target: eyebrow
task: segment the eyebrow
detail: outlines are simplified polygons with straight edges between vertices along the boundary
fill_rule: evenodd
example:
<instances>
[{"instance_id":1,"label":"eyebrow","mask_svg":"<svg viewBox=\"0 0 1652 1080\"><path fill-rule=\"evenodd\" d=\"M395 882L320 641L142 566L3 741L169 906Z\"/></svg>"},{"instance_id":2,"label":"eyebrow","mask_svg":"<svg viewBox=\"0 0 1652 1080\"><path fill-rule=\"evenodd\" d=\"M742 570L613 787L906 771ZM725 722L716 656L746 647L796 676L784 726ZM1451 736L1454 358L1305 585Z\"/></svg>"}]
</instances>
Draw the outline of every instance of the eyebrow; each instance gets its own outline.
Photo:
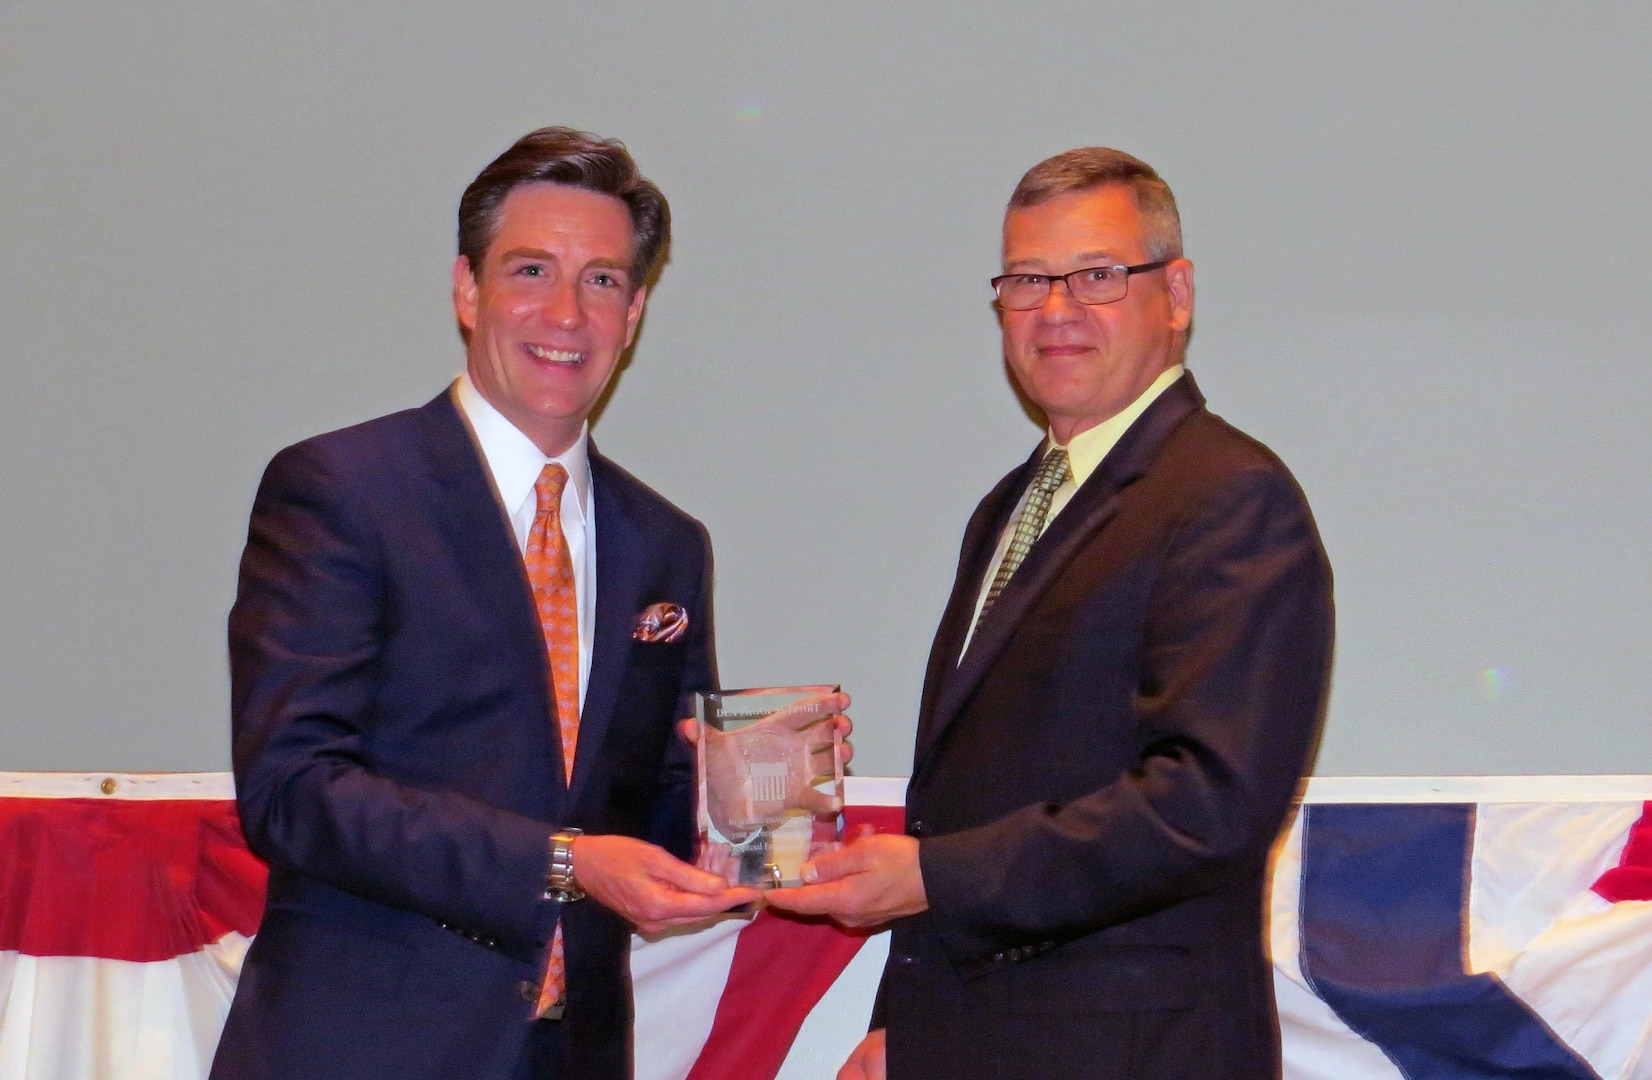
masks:
<instances>
[{"instance_id":1,"label":"eyebrow","mask_svg":"<svg viewBox=\"0 0 1652 1080\"><path fill-rule=\"evenodd\" d=\"M1081 253L1074 258L1080 264L1077 269L1089 269L1097 266L1122 264L1124 260L1115 253L1105 250L1096 250ZM1044 260L1030 257L1003 264L1004 270L1010 272L1022 270L1033 264L1041 264ZM1030 271L1036 273L1040 271Z\"/></svg>"},{"instance_id":2,"label":"eyebrow","mask_svg":"<svg viewBox=\"0 0 1652 1080\"><path fill-rule=\"evenodd\" d=\"M549 251L530 247L509 249L499 256L499 263L505 263L515 259L525 259L552 262L559 262L558 257ZM590 260L585 266L607 269L630 270L629 264L622 261L604 258Z\"/></svg>"},{"instance_id":3,"label":"eyebrow","mask_svg":"<svg viewBox=\"0 0 1652 1080\"><path fill-rule=\"evenodd\" d=\"M556 257L549 252L542 249L524 247L511 249L500 254L499 259L501 263L516 259L533 259L545 261L556 261Z\"/></svg>"}]
</instances>

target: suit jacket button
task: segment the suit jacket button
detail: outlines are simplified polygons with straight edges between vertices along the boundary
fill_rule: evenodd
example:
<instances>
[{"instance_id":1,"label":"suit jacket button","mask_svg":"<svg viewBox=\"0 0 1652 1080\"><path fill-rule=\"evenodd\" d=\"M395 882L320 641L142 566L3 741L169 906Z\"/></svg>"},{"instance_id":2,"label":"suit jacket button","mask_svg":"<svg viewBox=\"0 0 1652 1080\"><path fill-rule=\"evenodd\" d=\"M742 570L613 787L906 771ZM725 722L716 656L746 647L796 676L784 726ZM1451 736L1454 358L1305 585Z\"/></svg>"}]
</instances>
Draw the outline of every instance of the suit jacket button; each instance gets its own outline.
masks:
<instances>
[{"instance_id":1,"label":"suit jacket button","mask_svg":"<svg viewBox=\"0 0 1652 1080\"><path fill-rule=\"evenodd\" d=\"M1005 953L1001 951L992 954L991 959L993 963L1001 965L1007 962L1007 957Z\"/></svg>"},{"instance_id":2,"label":"suit jacket button","mask_svg":"<svg viewBox=\"0 0 1652 1080\"><path fill-rule=\"evenodd\" d=\"M921 820L914 820L909 825L907 830L908 834L916 838L924 836L928 831L925 823Z\"/></svg>"},{"instance_id":3,"label":"suit jacket button","mask_svg":"<svg viewBox=\"0 0 1652 1080\"><path fill-rule=\"evenodd\" d=\"M537 983L530 981L521 981L518 986L519 993L523 1000L531 1004L537 1004L540 993L540 989Z\"/></svg>"}]
</instances>

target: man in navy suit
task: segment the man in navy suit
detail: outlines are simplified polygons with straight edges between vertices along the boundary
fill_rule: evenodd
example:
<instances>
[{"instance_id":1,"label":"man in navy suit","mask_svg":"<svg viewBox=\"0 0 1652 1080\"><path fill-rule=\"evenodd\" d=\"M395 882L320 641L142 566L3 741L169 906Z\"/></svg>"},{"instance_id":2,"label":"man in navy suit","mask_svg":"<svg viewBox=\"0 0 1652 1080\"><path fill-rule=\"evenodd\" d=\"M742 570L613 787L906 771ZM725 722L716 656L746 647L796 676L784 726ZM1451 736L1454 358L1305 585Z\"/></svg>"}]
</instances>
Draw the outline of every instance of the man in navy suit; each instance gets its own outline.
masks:
<instances>
[{"instance_id":1,"label":"man in navy suit","mask_svg":"<svg viewBox=\"0 0 1652 1080\"><path fill-rule=\"evenodd\" d=\"M839 1074L841 1080L943 1080L965 1077L1250 1080L1279 1075L1278 1033L1263 937L1264 866L1315 741L1328 687L1333 622L1330 570L1304 496L1283 464L1263 446L1212 415L1182 364L1193 313L1193 265L1183 256L1178 213L1168 185L1144 162L1109 148L1080 148L1035 165L1017 187L1004 218L1002 275L994 280L1008 370L1048 423L1041 446L982 500L966 528L954 588L932 648L921 706L904 836L869 836L804 868L819 884L773 895L774 905L832 915L854 926L897 919L872 1030Z\"/></svg>"},{"instance_id":2,"label":"man in navy suit","mask_svg":"<svg viewBox=\"0 0 1652 1080\"><path fill-rule=\"evenodd\" d=\"M462 198L452 296L468 352L465 374L427 405L301 442L272 460L255 499L230 628L235 767L240 815L250 846L271 864L265 919L247 957L213 1070L214 1077L619 1078L629 1076L631 1002L625 960L631 926L649 930L702 918L755 898L692 865L692 756L674 724L713 680L708 542L702 526L595 451L586 423L632 340L669 238L669 207L619 143L553 127L529 133L479 175ZM546 602L529 572L550 537L567 551L563 598ZM578 716L571 770L563 752L572 713Z\"/></svg>"}]
</instances>

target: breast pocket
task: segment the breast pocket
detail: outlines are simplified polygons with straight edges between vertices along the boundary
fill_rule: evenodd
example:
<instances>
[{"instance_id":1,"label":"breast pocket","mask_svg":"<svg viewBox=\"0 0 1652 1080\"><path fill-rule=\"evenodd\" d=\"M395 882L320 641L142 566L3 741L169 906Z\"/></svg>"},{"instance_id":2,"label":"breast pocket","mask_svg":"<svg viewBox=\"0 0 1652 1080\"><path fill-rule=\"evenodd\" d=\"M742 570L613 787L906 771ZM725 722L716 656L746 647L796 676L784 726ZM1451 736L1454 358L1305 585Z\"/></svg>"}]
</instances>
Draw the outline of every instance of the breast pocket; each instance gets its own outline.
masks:
<instances>
[{"instance_id":1,"label":"breast pocket","mask_svg":"<svg viewBox=\"0 0 1652 1080\"><path fill-rule=\"evenodd\" d=\"M651 670L662 667L680 670L684 662L686 641L679 640L672 642L632 642L628 659L631 665Z\"/></svg>"},{"instance_id":2,"label":"breast pocket","mask_svg":"<svg viewBox=\"0 0 1652 1080\"><path fill-rule=\"evenodd\" d=\"M647 716L659 708L675 714L686 654L686 643L679 641L668 643L653 643L633 642L629 651L622 706L629 709L634 707Z\"/></svg>"},{"instance_id":3,"label":"breast pocket","mask_svg":"<svg viewBox=\"0 0 1652 1080\"><path fill-rule=\"evenodd\" d=\"M1018 627L1000 662L1002 670L1014 673L1037 673L1020 690L1028 715L1047 717L1068 731L1087 717L1128 716L1129 703L1138 686L1141 642L1140 626L1123 623L1117 616L1086 605L1029 614Z\"/></svg>"}]
</instances>

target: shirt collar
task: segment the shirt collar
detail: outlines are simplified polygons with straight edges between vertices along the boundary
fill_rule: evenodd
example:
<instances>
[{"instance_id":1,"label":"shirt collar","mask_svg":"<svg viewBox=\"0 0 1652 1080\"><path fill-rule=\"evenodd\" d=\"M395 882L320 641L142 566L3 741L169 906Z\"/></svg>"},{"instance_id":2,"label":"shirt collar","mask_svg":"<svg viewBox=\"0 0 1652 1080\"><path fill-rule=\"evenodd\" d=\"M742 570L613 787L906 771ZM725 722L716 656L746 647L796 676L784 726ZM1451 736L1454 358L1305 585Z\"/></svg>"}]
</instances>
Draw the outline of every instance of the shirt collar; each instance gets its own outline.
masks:
<instances>
[{"instance_id":1,"label":"shirt collar","mask_svg":"<svg viewBox=\"0 0 1652 1080\"><path fill-rule=\"evenodd\" d=\"M1081 487L1129 428L1163 391L1180 378L1184 371L1183 365L1177 364L1167 369L1136 399L1119 413L1073 437L1066 447L1075 487ZM1046 435L1050 447L1058 445L1052 431Z\"/></svg>"},{"instance_id":2,"label":"shirt collar","mask_svg":"<svg viewBox=\"0 0 1652 1080\"><path fill-rule=\"evenodd\" d=\"M588 520L591 481L589 461L589 426L587 421L572 445L557 457L547 457L530 439L484 398L465 372L459 375L455 385L455 397L476 437L505 508L513 515L533 496L535 484L544 466L552 461L561 464L568 472L582 520Z\"/></svg>"}]
</instances>

